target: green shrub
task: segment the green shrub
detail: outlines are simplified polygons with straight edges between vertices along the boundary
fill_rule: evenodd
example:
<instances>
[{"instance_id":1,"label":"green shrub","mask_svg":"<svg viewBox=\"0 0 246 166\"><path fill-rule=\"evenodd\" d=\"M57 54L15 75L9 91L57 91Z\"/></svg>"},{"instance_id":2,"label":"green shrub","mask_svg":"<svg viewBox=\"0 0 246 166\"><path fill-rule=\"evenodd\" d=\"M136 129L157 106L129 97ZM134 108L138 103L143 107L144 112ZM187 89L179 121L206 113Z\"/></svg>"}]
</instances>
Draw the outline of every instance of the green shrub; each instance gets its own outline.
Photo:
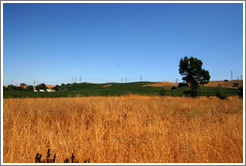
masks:
<instances>
[{"instance_id":1,"label":"green shrub","mask_svg":"<svg viewBox=\"0 0 246 166\"><path fill-rule=\"evenodd\" d=\"M243 87L238 87L238 90L240 90L236 93L240 96L239 97L243 98Z\"/></svg>"},{"instance_id":2,"label":"green shrub","mask_svg":"<svg viewBox=\"0 0 246 166\"><path fill-rule=\"evenodd\" d=\"M229 97L222 92L222 88L220 84L214 89L215 91L215 95L219 98L223 100L223 99L227 99Z\"/></svg>"},{"instance_id":3,"label":"green shrub","mask_svg":"<svg viewBox=\"0 0 246 166\"><path fill-rule=\"evenodd\" d=\"M41 84L40 84L36 86L36 90L40 91L38 90L42 90L46 91L47 90L47 86L43 83Z\"/></svg>"},{"instance_id":4,"label":"green shrub","mask_svg":"<svg viewBox=\"0 0 246 166\"><path fill-rule=\"evenodd\" d=\"M8 90L6 86L3 86L3 91L4 91Z\"/></svg>"},{"instance_id":5,"label":"green shrub","mask_svg":"<svg viewBox=\"0 0 246 166\"><path fill-rule=\"evenodd\" d=\"M27 91L33 91L34 89L35 88L31 85L28 85L26 88Z\"/></svg>"},{"instance_id":6,"label":"green shrub","mask_svg":"<svg viewBox=\"0 0 246 166\"><path fill-rule=\"evenodd\" d=\"M160 91L160 95L163 96L167 95L166 94L166 91L163 87Z\"/></svg>"},{"instance_id":7,"label":"green shrub","mask_svg":"<svg viewBox=\"0 0 246 166\"><path fill-rule=\"evenodd\" d=\"M24 83L20 83L20 86L28 86Z\"/></svg>"},{"instance_id":8,"label":"green shrub","mask_svg":"<svg viewBox=\"0 0 246 166\"><path fill-rule=\"evenodd\" d=\"M188 87L190 86L186 83L179 83L178 86L180 88L184 87Z\"/></svg>"},{"instance_id":9,"label":"green shrub","mask_svg":"<svg viewBox=\"0 0 246 166\"><path fill-rule=\"evenodd\" d=\"M56 86L51 89L55 89L53 90L58 91L60 90L59 85L56 85Z\"/></svg>"},{"instance_id":10,"label":"green shrub","mask_svg":"<svg viewBox=\"0 0 246 166\"><path fill-rule=\"evenodd\" d=\"M18 87L13 85L13 84L9 85L8 85L7 89L11 91L17 91L18 88L16 88Z\"/></svg>"},{"instance_id":11,"label":"green shrub","mask_svg":"<svg viewBox=\"0 0 246 166\"><path fill-rule=\"evenodd\" d=\"M17 91L25 91L25 88L21 86L19 87L17 87Z\"/></svg>"},{"instance_id":12,"label":"green shrub","mask_svg":"<svg viewBox=\"0 0 246 166\"><path fill-rule=\"evenodd\" d=\"M178 87L174 86L170 89L173 91L173 90L177 90L177 88Z\"/></svg>"},{"instance_id":13,"label":"green shrub","mask_svg":"<svg viewBox=\"0 0 246 166\"><path fill-rule=\"evenodd\" d=\"M192 86L190 90L187 90L182 93L186 96L192 97L196 97L197 96L199 91L200 91L200 88L197 84L196 86Z\"/></svg>"},{"instance_id":14,"label":"green shrub","mask_svg":"<svg viewBox=\"0 0 246 166\"><path fill-rule=\"evenodd\" d=\"M233 87L238 87L239 83L235 83L234 82Z\"/></svg>"}]
</instances>

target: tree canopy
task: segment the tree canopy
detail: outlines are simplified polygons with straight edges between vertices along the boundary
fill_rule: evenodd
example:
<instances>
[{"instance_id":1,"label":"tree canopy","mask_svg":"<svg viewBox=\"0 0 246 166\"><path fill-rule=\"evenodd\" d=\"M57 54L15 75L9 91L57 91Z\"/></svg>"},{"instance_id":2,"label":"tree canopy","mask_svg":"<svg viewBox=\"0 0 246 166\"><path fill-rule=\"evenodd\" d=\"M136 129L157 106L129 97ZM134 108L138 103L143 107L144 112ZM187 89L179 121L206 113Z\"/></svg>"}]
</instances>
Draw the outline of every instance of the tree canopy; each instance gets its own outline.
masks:
<instances>
[{"instance_id":1,"label":"tree canopy","mask_svg":"<svg viewBox=\"0 0 246 166\"><path fill-rule=\"evenodd\" d=\"M24 83L21 83L20 86L28 86Z\"/></svg>"},{"instance_id":2,"label":"tree canopy","mask_svg":"<svg viewBox=\"0 0 246 166\"><path fill-rule=\"evenodd\" d=\"M192 57L188 58L187 56L182 59L183 58L181 58L179 66L179 73L183 76L182 80L183 80L188 84L189 82L191 86L196 86L199 84L203 84L201 85L208 83L210 78L209 71L202 69L203 62L200 60L196 58Z\"/></svg>"},{"instance_id":3,"label":"tree canopy","mask_svg":"<svg viewBox=\"0 0 246 166\"><path fill-rule=\"evenodd\" d=\"M40 84L36 86L36 90L38 90L38 91L42 89L42 90L46 90L47 88L47 86L43 83L41 84Z\"/></svg>"}]
</instances>

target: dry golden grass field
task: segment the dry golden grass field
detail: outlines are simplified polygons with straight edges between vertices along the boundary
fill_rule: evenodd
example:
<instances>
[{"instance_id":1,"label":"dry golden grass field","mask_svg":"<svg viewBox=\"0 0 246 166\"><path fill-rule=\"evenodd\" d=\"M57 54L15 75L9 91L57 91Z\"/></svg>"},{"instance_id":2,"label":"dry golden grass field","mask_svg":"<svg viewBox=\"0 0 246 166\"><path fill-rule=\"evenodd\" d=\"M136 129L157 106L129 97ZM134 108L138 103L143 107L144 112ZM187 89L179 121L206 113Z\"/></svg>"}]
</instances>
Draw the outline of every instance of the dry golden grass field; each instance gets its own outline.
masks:
<instances>
[{"instance_id":1,"label":"dry golden grass field","mask_svg":"<svg viewBox=\"0 0 246 166\"><path fill-rule=\"evenodd\" d=\"M235 96L227 98L229 100L221 100L215 97L200 97L196 98L174 97L133 96L132 95L119 97L86 97L64 98L27 98L23 99L3 98L3 163L31 163L35 162L36 153L43 154L44 158L49 148L52 155L56 152L56 162L63 163L65 158L70 158L73 152L78 162L84 162L84 160L90 158L90 162L95 163L218 163L243 163L243 99Z\"/></svg>"},{"instance_id":2,"label":"dry golden grass field","mask_svg":"<svg viewBox=\"0 0 246 166\"><path fill-rule=\"evenodd\" d=\"M228 88L236 88L238 87L233 87L234 82L235 83L236 83L240 84L237 86L242 87L243 85L243 80L234 80L230 81L209 81L209 83L201 86L211 87L215 87L219 85L220 83L221 87ZM178 83L171 82L165 81L161 81L163 82L159 82L143 85L144 86L152 86L156 87L167 86L178 86Z\"/></svg>"}]
</instances>

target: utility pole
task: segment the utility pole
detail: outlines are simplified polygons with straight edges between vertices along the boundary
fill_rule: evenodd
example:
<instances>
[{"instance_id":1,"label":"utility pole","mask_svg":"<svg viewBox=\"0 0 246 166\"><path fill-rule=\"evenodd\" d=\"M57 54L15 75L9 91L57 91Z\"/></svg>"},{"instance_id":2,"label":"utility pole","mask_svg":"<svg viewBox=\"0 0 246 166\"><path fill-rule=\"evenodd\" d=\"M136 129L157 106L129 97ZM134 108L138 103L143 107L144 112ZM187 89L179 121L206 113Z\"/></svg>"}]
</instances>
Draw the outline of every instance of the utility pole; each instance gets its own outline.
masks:
<instances>
[{"instance_id":1,"label":"utility pole","mask_svg":"<svg viewBox=\"0 0 246 166\"><path fill-rule=\"evenodd\" d=\"M80 76L80 84L82 80L82 79Z\"/></svg>"},{"instance_id":2,"label":"utility pole","mask_svg":"<svg viewBox=\"0 0 246 166\"><path fill-rule=\"evenodd\" d=\"M142 74L140 77L140 82L142 82Z\"/></svg>"},{"instance_id":3,"label":"utility pole","mask_svg":"<svg viewBox=\"0 0 246 166\"><path fill-rule=\"evenodd\" d=\"M231 69L231 82L233 79L233 71Z\"/></svg>"},{"instance_id":4,"label":"utility pole","mask_svg":"<svg viewBox=\"0 0 246 166\"><path fill-rule=\"evenodd\" d=\"M242 75L241 73L241 80L243 80Z\"/></svg>"}]
</instances>

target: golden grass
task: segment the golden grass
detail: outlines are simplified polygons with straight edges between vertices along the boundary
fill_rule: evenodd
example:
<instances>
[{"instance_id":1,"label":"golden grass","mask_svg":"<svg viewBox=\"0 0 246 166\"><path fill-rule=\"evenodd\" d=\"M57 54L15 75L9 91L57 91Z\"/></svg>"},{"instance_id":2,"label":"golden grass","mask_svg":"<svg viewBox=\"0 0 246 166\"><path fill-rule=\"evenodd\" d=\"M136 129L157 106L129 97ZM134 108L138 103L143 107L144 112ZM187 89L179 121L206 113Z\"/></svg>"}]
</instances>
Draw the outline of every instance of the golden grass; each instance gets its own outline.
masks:
<instances>
[{"instance_id":1,"label":"golden grass","mask_svg":"<svg viewBox=\"0 0 246 166\"><path fill-rule=\"evenodd\" d=\"M113 85L111 84L107 84L102 87L109 87Z\"/></svg>"},{"instance_id":2,"label":"golden grass","mask_svg":"<svg viewBox=\"0 0 246 166\"><path fill-rule=\"evenodd\" d=\"M215 87L219 85L220 83L221 87L226 88L236 88L238 87L233 87L234 83L238 83L240 88L241 87L243 86L243 80L234 80L232 81L209 81L209 83L207 84L202 85L202 86L211 87ZM142 85L145 86L149 86L158 87L167 86L169 87L174 86L178 86L178 83L171 82L165 81L161 82L158 82L150 84Z\"/></svg>"},{"instance_id":3,"label":"golden grass","mask_svg":"<svg viewBox=\"0 0 246 166\"><path fill-rule=\"evenodd\" d=\"M143 85L144 86L151 86L156 87L169 86L178 86L178 83L176 83L165 81L161 81L163 82L157 82L149 84Z\"/></svg>"},{"instance_id":4,"label":"golden grass","mask_svg":"<svg viewBox=\"0 0 246 166\"><path fill-rule=\"evenodd\" d=\"M181 97L166 97L134 96L131 95L122 97L88 97L66 98L37 98L15 99L11 98L3 99L3 163L33 163L37 153L41 153L45 157L46 152L50 148L52 154L56 153L56 162L64 162L64 158L69 158L73 152L78 161L82 162L86 159L90 157L91 162L104 163L178 163L194 163L198 162L205 163L215 163L219 162L226 163L234 162L239 163L243 163L243 100L237 97L231 97L227 100L222 100L212 97L187 98Z\"/></svg>"},{"instance_id":5,"label":"golden grass","mask_svg":"<svg viewBox=\"0 0 246 166\"><path fill-rule=\"evenodd\" d=\"M204 86L213 87L218 86L220 83L221 87L228 88L236 88L238 87L233 87L234 83L238 83L239 85L237 86L242 87L243 85L243 80L234 80L230 81L209 81L209 83L204 85Z\"/></svg>"}]
</instances>

